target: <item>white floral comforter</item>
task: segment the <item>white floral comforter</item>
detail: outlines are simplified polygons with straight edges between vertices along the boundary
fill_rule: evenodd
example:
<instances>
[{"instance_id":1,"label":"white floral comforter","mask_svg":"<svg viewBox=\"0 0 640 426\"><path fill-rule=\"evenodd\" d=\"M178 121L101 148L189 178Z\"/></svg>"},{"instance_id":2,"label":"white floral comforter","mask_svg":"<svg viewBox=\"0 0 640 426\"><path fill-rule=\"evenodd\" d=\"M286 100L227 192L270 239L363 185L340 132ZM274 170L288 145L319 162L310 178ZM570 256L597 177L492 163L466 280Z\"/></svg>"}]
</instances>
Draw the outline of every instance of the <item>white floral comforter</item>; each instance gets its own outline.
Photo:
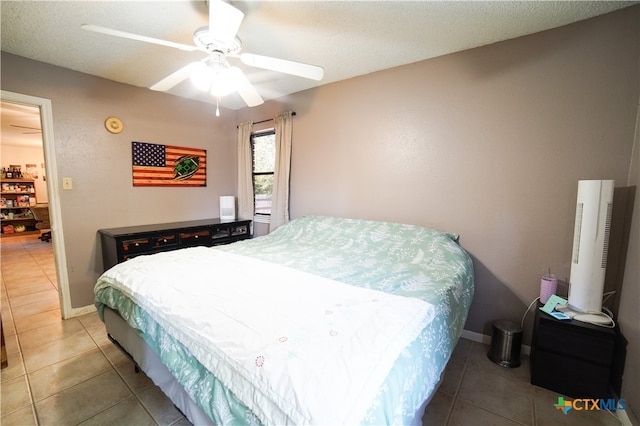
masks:
<instances>
[{"instance_id":1,"label":"white floral comforter","mask_svg":"<svg viewBox=\"0 0 640 426\"><path fill-rule=\"evenodd\" d=\"M455 242L458 236L414 226L322 217L306 217L294 221L267 236L215 249L198 248L136 258L105 273L96 286L96 303L100 311L104 305L117 309L128 323L138 329L193 398L217 424L406 423L434 388L460 334L473 293L473 275L470 257ZM378 341L396 343L383 356L366 358L371 349L350 347L348 342L371 331ZM316 392L308 379L282 379L293 364L303 372L314 372L313 381L328 378L334 383L329 392ZM409 315L396 316L391 310L362 309L372 297L398 307ZM248 345L232 367L220 367L220 361L236 350L239 339ZM182 278L169 280L170 293L155 291L161 279L180 269ZM364 365L327 356L337 351L352 352ZM270 280L264 266L275 276L282 276L280 264L293 273L284 280ZM305 320L287 324L285 320L297 310ZM248 276L246 284L232 285L240 272ZM239 310L252 313L246 320L232 319ZM180 313L179 304L197 315L189 319ZM368 318L352 316L354 309L368 311ZM209 333L219 323L225 338ZM221 339L208 349L200 342ZM310 287L296 285L304 280L314 282ZM259 384L255 389L245 384L250 380ZM189 301L190 292L195 292L196 301ZM226 277L219 274L223 268L229 271ZM311 368L300 360L322 367ZM221 292L230 288L234 296ZM262 284L257 290L250 281ZM200 282L192 287L183 283ZM214 310L213 317L203 314Z\"/></svg>"}]
</instances>

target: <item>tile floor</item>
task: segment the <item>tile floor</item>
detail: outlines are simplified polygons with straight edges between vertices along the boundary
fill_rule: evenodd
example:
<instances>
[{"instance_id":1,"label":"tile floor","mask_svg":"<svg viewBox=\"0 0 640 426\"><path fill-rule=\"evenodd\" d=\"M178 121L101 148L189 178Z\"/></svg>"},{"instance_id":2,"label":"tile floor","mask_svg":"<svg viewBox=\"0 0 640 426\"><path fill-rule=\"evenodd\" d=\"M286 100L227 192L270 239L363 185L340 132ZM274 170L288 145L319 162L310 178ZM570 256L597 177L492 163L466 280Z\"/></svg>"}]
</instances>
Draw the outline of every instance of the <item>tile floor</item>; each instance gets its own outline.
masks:
<instances>
[{"instance_id":1,"label":"tile floor","mask_svg":"<svg viewBox=\"0 0 640 426\"><path fill-rule=\"evenodd\" d=\"M132 362L107 338L103 326L96 313L89 314L65 321L61 321L52 245L39 240L36 236L2 238L0 244L2 281L0 306L7 349L9 366L1 371L1 415L0 422L3 426L16 425L186 425L190 424L156 386L142 373L136 374Z\"/></svg>"},{"instance_id":2,"label":"tile floor","mask_svg":"<svg viewBox=\"0 0 640 426\"><path fill-rule=\"evenodd\" d=\"M103 326L95 313L61 321L51 243L43 243L34 236L2 238L0 244L2 282L0 307L8 352L9 366L1 371L1 425L186 425L190 424L153 383L143 373L135 374L132 362L107 339ZM522 357L522 366L514 369L500 367L487 359L487 346L461 338L447 369L445 379L426 410L423 425L563 425L620 425L618 418L607 412L571 411L566 415L555 409L559 394L529 384L529 366L527 356Z\"/></svg>"}]
</instances>

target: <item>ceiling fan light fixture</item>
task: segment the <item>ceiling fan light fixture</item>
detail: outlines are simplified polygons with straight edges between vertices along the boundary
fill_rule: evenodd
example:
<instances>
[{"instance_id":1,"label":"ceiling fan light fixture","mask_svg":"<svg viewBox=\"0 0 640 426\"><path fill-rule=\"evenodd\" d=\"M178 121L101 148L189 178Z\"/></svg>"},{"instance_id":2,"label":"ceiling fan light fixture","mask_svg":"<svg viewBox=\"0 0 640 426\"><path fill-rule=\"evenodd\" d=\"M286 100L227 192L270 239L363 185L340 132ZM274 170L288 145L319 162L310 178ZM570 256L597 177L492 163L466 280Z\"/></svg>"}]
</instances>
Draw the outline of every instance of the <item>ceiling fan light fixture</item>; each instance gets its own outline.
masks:
<instances>
[{"instance_id":1,"label":"ceiling fan light fixture","mask_svg":"<svg viewBox=\"0 0 640 426\"><path fill-rule=\"evenodd\" d=\"M209 92L212 96L219 97L225 96L229 94L235 90L236 86L233 76L228 69L226 69L212 76Z\"/></svg>"},{"instance_id":2,"label":"ceiling fan light fixture","mask_svg":"<svg viewBox=\"0 0 640 426\"><path fill-rule=\"evenodd\" d=\"M210 68L205 64L200 62L195 68L190 75L190 79L194 86L200 90L206 92L210 89L213 76Z\"/></svg>"},{"instance_id":3,"label":"ceiling fan light fixture","mask_svg":"<svg viewBox=\"0 0 640 426\"><path fill-rule=\"evenodd\" d=\"M236 89L235 76L230 70L229 66L224 57L224 55L218 52L213 52L206 63L199 63L193 70L190 76L192 83L199 89L203 91L208 92L215 97L220 97L228 95Z\"/></svg>"}]
</instances>

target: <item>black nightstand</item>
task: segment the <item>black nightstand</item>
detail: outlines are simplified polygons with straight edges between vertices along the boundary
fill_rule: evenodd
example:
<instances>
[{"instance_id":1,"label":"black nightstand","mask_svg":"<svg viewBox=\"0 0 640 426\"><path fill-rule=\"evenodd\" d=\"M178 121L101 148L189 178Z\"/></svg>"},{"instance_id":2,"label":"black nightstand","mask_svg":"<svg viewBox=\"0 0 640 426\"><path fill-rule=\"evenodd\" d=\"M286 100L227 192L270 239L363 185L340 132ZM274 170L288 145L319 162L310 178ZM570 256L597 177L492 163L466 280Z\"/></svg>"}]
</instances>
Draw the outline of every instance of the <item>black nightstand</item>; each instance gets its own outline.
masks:
<instances>
[{"instance_id":1,"label":"black nightstand","mask_svg":"<svg viewBox=\"0 0 640 426\"><path fill-rule=\"evenodd\" d=\"M619 396L624 364L624 357L626 350L626 342L617 328L608 328L573 320L558 320L536 308L530 359L531 383L570 397L579 398L612 398L612 388Z\"/></svg>"}]
</instances>

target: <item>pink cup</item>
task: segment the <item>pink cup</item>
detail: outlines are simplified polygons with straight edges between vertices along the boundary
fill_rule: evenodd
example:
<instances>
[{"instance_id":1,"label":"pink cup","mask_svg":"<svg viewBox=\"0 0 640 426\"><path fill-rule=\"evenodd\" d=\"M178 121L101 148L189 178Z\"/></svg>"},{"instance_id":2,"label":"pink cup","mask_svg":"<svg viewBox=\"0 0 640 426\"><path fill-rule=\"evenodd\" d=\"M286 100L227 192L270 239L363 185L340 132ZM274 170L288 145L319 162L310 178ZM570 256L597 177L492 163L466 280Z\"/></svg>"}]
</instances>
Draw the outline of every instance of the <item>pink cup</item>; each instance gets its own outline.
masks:
<instances>
[{"instance_id":1,"label":"pink cup","mask_svg":"<svg viewBox=\"0 0 640 426\"><path fill-rule=\"evenodd\" d=\"M557 280L554 274L550 274L548 275L544 275L541 280L540 293L540 303L546 303L551 296L556 293L557 287Z\"/></svg>"}]
</instances>

